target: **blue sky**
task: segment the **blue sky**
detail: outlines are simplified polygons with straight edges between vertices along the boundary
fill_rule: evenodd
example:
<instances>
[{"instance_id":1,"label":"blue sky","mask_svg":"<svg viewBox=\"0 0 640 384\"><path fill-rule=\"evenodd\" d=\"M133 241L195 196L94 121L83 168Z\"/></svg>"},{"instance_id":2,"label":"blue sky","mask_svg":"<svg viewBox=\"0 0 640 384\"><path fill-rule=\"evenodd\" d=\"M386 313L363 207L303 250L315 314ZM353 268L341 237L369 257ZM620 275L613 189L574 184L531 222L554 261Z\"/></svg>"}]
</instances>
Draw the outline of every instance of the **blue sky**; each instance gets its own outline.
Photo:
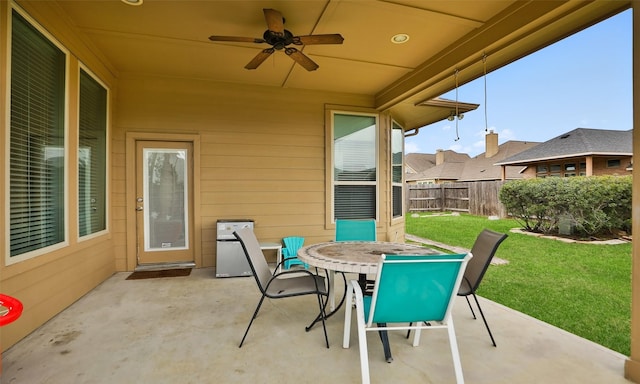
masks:
<instances>
[{"instance_id":1,"label":"blue sky","mask_svg":"<svg viewBox=\"0 0 640 384\"><path fill-rule=\"evenodd\" d=\"M405 138L405 153L435 153L436 149L449 149L475 156L485 151L485 127L498 133L499 145L509 140L543 142L576 128L589 128L623 130L632 129L632 13L628 10L526 57L488 74L486 78L487 88L487 124L485 124L484 77L458 87L458 101L481 104L477 110L465 114L463 119L458 121L459 140L456 141L456 123L445 120L421 128L418 135ZM448 99L456 100L455 90L441 96Z\"/></svg>"}]
</instances>

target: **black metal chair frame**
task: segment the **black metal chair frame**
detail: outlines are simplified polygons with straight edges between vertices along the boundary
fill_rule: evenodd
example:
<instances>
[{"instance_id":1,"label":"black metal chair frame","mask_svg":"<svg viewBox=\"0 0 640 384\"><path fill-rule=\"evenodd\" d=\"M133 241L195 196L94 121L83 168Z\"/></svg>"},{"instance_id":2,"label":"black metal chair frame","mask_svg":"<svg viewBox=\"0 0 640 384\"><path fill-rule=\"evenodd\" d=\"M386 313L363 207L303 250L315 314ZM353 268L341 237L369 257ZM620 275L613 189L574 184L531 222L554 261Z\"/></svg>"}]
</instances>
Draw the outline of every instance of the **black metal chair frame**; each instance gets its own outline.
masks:
<instances>
[{"instance_id":1,"label":"black metal chair frame","mask_svg":"<svg viewBox=\"0 0 640 384\"><path fill-rule=\"evenodd\" d=\"M474 299L483 321L491 339L493 346L496 347L497 345L491 331L481 307L476 295L476 292L499 246L509 235L485 229L478 235L471 251L473 257L469 262L463 278L463 283L461 285L457 295L465 297L474 319L477 319L468 296L472 295ZM473 273L477 273L475 278L468 276ZM487 240L488 244L482 242Z\"/></svg>"},{"instance_id":2,"label":"black metal chair frame","mask_svg":"<svg viewBox=\"0 0 640 384\"><path fill-rule=\"evenodd\" d=\"M253 231L250 229L242 229L233 233L241 244L246 256L257 284L261 292L261 297L246 330L239 346L241 348L252 324L258 313L265 298L277 299L314 294L317 298L320 311L326 345L329 349L329 344L325 322L326 316L325 311L325 307L328 300L328 292L325 282L324 277L303 269L297 270L287 270L277 273L278 266L264 284L261 280L261 275L252 261L249 248L256 253L256 249L261 252L257 240L253 247L249 247L241 237L245 236L249 233L237 233L245 231ZM273 287L283 283L288 285L286 287L292 288L290 294L286 289L274 291L269 290ZM300 276L283 279L279 279L280 276L293 274ZM294 282L307 283L296 286ZM324 303L321 296L325 296ZM313 280L313 284L309 283Z\"/></svg>"}]
</instances>

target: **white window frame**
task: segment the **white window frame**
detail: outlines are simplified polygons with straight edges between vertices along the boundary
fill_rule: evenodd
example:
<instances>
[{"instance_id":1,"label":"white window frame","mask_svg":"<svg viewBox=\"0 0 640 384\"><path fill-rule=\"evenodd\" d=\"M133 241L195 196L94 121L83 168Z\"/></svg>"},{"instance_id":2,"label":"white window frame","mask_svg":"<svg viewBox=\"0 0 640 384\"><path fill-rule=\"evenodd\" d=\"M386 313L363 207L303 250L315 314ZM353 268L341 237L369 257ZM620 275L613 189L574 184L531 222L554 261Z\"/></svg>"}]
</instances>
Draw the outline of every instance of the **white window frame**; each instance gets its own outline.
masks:
<instances>
[{"instance_id":1,"label":"white window frame","mask_svg":"<svg viewBox=\"0 0 640 384\"><path fill-rule=\"evenodd\" d=\"M380 154L379 150L380 132L380 119L379 114L368 109L359 110L339 109L329 109L327 116L329 122L327 136L327 178L329 182L328 195L328 206L330 213L330 225L335 225L335 195L334 191L336 184L343 185L369 185L374 186L376 192L375 203L375 221L379 222L380 180ZM348 115L373 117L375 122L375 153L376 179L374 182L356 182L356 181L337 183L335 182L334 163L334 119L335 115Z\"/></svg>"},{"instance_id":2,"label":"white window frame","mask_svg":"<svg viewBox=\"0 0 640 384\"><path fill-rule=\"evenodd\" d=\"M110 157L110 144L111 90L96 74L80 61L79 69L77 73L78 95L78 100L80 100L80 68L84 71L103 87L106 89L106 100L105 139L105 183L104 187L105 201L105 229L84 236L80 236L79 220L80 210L79 202L77 207L78 217L78 229L77 236L79 241L84 241L101 236L110 232L110 192ZM76 143L80 144L80 127L78 123L78 127L76 131L77 137ZM78 176L78 186L80 182L79 177L80 170L79 167L79 161L76 161L76 173ZM77 113L78 111L77 121L80 122L80 104L78 104Z\"/></svg>"},{"instance_id":3,"label":"white window frame","mask_svg":"<svg viewBox=\"0 0 640 384\"><path fill-rule=\"evenodd\" d=\"M5 154L6 158L5 175L5 223L5 228L10 228L10 159L8 155L10 153L11 137L11 75L12 39L13 27L12 22L13 10L22 17L65 55L65 69L63 121L64 142L64 174L63 178L64 188L64 223L63 227L64 233L63 241L52 245L11 257L11 242L8 237L5 242L5 265L11 265L69 246L69 188L68 184L69 170L69 102L70 68L70 53L65 47L34 19L12 1L8 10L6 23L7 33L6 78L4 91L7 96L5 108L7 112L5 118Z\"/></svg>"},{"instance_id":4,"label":"white window frame","mask_svg":"<svg viewBox=\"0 0 640 384\"><path fill-rule=\"evenodd\" d=\"M404 162L405 152L404 131L404 127L396 121L392 119L391 121L390 138L389 142L390 144L390 153L389 178L391 187L390 190L390 210L389 212L392 222L398 220L403 220L405 211L405 200L404 196L405 190L405 169ZM401 130L401 134L402 140L401 144L402 148L401 153L401 163L399 164L401 168L401 181L396 183L393 179L393 175L394 167L395 166L393 156L394 152L393 141L393 132L396 127ZM394 187L400 187L401 211L399 216L394 216Z\"/></svg>"}]
</instances>

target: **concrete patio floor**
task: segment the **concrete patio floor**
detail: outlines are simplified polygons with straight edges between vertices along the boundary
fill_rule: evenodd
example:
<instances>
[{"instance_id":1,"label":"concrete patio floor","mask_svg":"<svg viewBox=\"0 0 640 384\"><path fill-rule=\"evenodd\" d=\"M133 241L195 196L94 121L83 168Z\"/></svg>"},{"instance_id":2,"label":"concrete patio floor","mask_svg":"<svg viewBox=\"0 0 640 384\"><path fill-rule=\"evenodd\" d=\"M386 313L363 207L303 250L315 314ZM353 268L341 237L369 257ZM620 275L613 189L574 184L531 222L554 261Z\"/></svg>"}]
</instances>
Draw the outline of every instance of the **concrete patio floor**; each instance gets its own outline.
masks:
<instances>
[{"instance_id":1,"label":"concrete patio floor","mask_svg":"<svg viewBox=\"0 0 640 384\"><path fill-rule=\"evenodd\" d=\"M266 300L241 349L238 345L259 298L259 292L252 277L216 278L213 268L194 269L190 276L139 280L125 280L129 273L117 273L50 321L3 353L1 383L316 383L357 383L361 380L356 329L352 325L351 348L342 349L344 308L327 321L330 349L325 348L321 324L307 333L304 328L317 313L316 299L310 296L277 300ZM466 383L628 383L623 376L625 356L495 303L480 298L498 346L493 347L481 319L473 320L464 298L459 297L456 303L454 320ZM453 367L445 330L423 331L420 347L413 348L402 332L393 332L389 335L394 358L392 363L385 363L379 338L374 334L368 334L372 383L455 383Z\"/></svg>"}]
</instances>

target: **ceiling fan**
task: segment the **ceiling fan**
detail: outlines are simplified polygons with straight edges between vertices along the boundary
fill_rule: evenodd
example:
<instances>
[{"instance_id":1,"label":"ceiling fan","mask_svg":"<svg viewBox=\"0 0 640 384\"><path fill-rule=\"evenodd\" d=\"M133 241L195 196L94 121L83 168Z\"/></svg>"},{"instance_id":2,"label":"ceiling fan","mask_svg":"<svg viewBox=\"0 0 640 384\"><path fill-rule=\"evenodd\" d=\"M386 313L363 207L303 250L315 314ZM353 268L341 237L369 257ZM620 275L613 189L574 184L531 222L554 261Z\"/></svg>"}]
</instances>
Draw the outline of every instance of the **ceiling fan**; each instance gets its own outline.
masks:
<instances>
[{"instance_id":1,"label":"ceiling fan","mask_svg":"<svg viewBox=\"0 0 640 384\"><path fill-rule=\"evenodd\" d=\"M213 35L208 38L212 41L235 42L251 42L260 44L265 43L271 45L271 48L264 49L253 58L245 67L247 69L255 69L261 64L273 53L277 50L282 50L296 62L309 71L316 70L319 66L307 56L297 49L288 45L342 44L344 38L339 34L326 34L316 35L294 36L292 32L284 28L285 19L280 12L274 9L263 9L266 22L268 28L263 34L263 38L257 38L230 36L221 36Z\"/></svg>"}]
</instances>

